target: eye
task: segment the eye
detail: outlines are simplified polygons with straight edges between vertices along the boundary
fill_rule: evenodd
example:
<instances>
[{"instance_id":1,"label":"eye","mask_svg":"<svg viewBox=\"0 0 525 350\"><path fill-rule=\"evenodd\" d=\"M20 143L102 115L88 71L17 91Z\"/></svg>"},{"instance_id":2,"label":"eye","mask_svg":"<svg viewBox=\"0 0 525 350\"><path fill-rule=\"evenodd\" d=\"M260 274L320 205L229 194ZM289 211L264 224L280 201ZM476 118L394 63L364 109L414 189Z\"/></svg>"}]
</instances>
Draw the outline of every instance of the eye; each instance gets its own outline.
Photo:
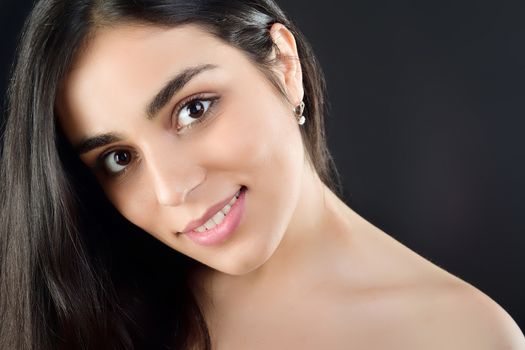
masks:
<instances>
[{"instance_id":1,"label":"eye","mask_svg":"<svg viewBox=\"0 0 525 350\"><path fill-rule=\"evenodd\" d=\"M193 127L194 124L197 124L203 121L207 118L207 115L215 103L218 97L213 97L205 98L197 96L192 98L188 101L183 103L181 107L178 111L176 116L177 124L177 130Z\"/></svg>"},{"instance_id":2,"label":"eye","mask_svg":"<svg viewBox=\"0 0 525 350\"><path fill-rule=\"evenodd\" d=\"M121 172L131 163L132 157L132 153L127 150L118 150L107 153L104 157L103 162L105 168L109 173L113 174L117 174Z\"/></svg>"}]
</instances>

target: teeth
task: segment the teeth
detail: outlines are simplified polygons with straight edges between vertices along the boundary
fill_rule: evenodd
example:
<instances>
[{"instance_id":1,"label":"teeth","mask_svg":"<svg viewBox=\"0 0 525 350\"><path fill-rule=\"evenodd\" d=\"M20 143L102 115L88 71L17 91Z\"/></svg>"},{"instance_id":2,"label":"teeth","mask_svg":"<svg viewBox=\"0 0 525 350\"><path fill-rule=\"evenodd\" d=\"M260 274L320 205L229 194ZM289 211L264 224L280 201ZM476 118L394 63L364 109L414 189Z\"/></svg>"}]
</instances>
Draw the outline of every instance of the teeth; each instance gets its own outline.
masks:
<instances>
[{"instance_id":1,"label":"teeth","mask_svg":"<svg viewBox=\"0 0 525 350\"><path fill-rule=\"evenodd\" d=\"M216 225L215 222L214 223L212 219L208 220L203 226L205 226L206 229L210 229L214 227Z\"/></svg>"},{"instance_id":2,"label":"teeth","mask_svg":"<svg viewBox=\"0 0 525 350\"><path fill-rule=\"evenodd\" d=\"M240 195L241 190L239 190L232 199L227 205L233 206L231 205L233 205Z\"/></svg>"},{"instance_id":3,"label":"teeth","mask_svg":"<svg viewBox=\"0 0 525 350\"><path fill-rule=\"evenodd\" d=\"M220 211L226 215L227 214L228 214L231 208L231 206L232 205L228 204Z\"/></svg>"},{"instance_id":4,"label":"teeth","mask_svg":"<svg viewBox=\"0 0 525 350\"><path fill-rule=\"evenodd\" d=\"M228 214L231 209L232 205L233 205L240 195L240 189L228 204L227 204L220 210L211 218L204 224L194 230L200 233L201 233L214 227L219 224L221 224L224 219L224 217Z\"/></svg>"},{"instance_id":5,"label":"teeth","mask_svg":"<svg viewBox=\"0 0 525 350\"><path fill-rule=\"evenodd\" d=\"M220 211L213 216L212 220L218 225L224 220L225 215Z\"/></svg>"}]
</instances>

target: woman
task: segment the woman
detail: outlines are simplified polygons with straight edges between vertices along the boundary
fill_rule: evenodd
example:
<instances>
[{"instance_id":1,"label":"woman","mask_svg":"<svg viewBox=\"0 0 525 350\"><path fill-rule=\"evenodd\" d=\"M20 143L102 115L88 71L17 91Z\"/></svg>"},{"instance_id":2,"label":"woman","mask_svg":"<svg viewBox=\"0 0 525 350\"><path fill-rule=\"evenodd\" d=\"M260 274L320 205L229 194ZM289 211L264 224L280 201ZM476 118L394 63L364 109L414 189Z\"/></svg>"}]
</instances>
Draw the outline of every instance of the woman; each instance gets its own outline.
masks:
<instances>
[{"instance_id":1,"label":"woman","mask_svg":"<svg viewBox=\"0 0 525 350\"><path fill-rule=\"evenodd\" d=\"M523 335L507 313L481 292L415 254L357 215L338 198L337 175L324 140L322 74L306 41L273 1L86 1L45 0L38 2L26 24L10 89L9 110L2 153L1 322L0 344L7 349L88 349L171 348L192 349L525 349Z\"/></svg>"}]
</instances>

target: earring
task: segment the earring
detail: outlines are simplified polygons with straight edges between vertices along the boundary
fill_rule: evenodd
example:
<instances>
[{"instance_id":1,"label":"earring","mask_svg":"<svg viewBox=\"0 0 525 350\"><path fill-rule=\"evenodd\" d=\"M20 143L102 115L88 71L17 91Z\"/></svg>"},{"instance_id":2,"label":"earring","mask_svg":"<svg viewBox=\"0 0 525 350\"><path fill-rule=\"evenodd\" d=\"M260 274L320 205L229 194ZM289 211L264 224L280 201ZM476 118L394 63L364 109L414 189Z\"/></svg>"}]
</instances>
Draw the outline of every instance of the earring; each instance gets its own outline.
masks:
<instances>
[{"instance_id":1,"label":"earring","mask_svg":"<svg viewBox=\"0 0 525 350\"><path fill-rule=\"evenodd\" d=\"M295 114L299 125L303 125L304 124L306 119L304 115L303 114L305 106L304 102L302 100L301 103L297 106L294 109L294 114Z\"/></svg>"}]
</instances>

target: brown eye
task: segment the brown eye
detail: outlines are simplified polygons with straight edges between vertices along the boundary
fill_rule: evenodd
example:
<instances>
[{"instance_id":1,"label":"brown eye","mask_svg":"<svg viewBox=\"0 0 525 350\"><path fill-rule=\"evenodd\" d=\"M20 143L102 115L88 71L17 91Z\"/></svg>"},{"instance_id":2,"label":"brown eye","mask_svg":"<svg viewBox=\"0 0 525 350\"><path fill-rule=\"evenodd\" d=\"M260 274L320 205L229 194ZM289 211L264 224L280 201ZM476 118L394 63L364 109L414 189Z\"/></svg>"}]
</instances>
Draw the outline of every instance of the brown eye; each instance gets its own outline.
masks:
<instances>
[{"instance_id":1,"label":"brown eye","mask_svg":"<svg viewBox=\"0 0 525 350\"><path fill-rule=\"evenodd\" d=\"M122 171L131 163L132 159L132 155L130 151L126 150L118 150L109 153L105 156L104 161L104 165L106 169L109 173L116 174Z\"/></svg>"},{"instance_id":2,"label":"brown eye","mask_svg":"<svg viewBox=\"0 0 525 350\"><path fill-rule=\"evenodd\" d=\"M114 161L119 165L124 166L128 165L131 159L131 156L129 152L127 151L118 151L114 153Z\"/></svg>"},{"instance_id":3,"label":"brown eye","mask_svg":"<svg viewBox=\"0 0 525 350\"><path fill-rule=\"evenodd\" d=\"M198 101L194 101L189 104L188 107L189 116L193 118L199 118L203 115L205 108L202 102L197 100Z\"/></svg>"},{"instance_id":4,"label":"brown eye","mask_svg":"<svg viewBox=\"0 0 525 350\"><path fill-rule=\"evenodd\" d=\"M212 98L208 99L195 99L184 104L182 108L178 111L177 120L177 129L183 129L193 124L200 122L205 119L208 112L217 98Z\"/></svg>"}]
</instances>

